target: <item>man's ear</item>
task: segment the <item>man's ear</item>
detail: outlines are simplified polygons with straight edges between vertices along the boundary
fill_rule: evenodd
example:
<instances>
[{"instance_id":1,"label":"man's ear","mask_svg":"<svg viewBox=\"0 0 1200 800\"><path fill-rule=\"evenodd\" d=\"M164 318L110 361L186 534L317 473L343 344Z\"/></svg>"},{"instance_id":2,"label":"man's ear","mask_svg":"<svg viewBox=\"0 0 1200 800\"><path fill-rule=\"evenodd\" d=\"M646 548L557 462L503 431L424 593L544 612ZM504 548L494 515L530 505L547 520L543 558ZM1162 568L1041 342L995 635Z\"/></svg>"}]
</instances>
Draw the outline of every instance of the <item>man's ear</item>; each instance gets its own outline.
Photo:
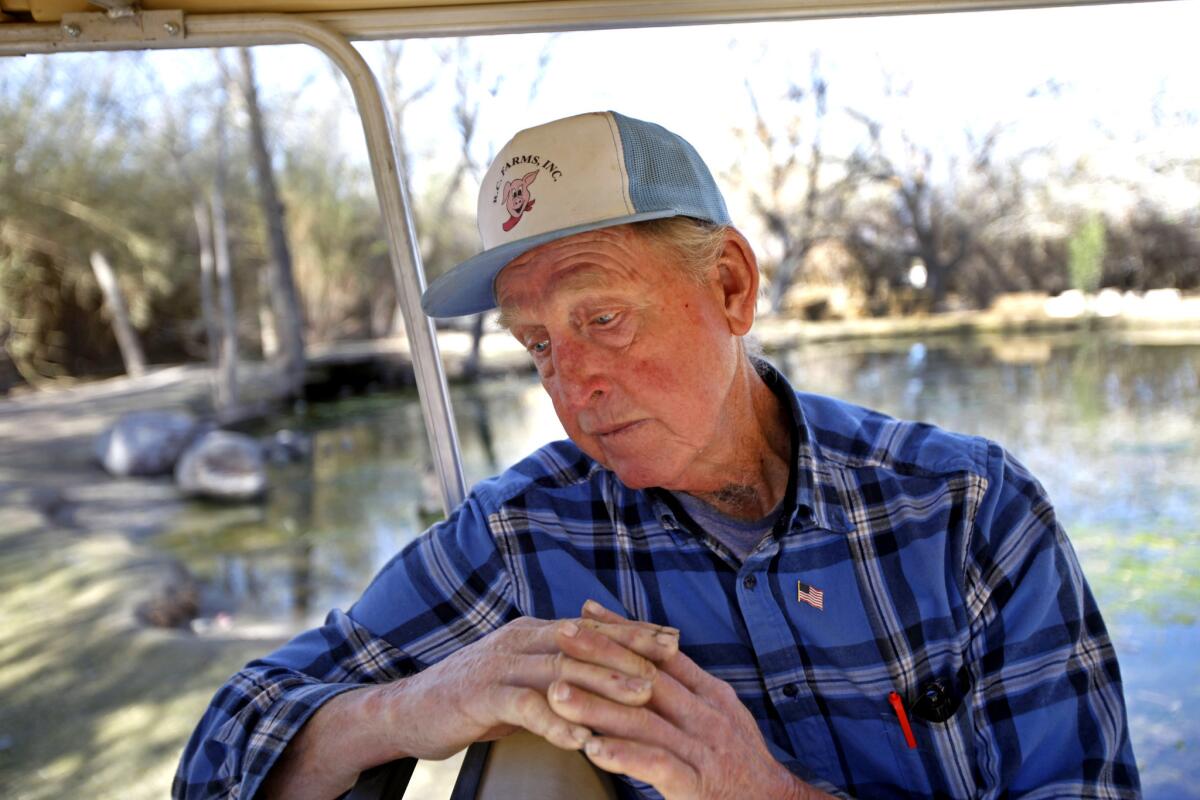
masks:
<instances>
[{"instance_id":1,"label":"man's ear","mask_svg":"<svg viewBox=\"0 0 1200 800\"><path fill-rule=\"evenodd\" d=\"M748 333L754 321L758 296L759 274L756 256L748 241L735 229L728 228L725 235L725 241L716 265L725 311L732 335L740 336Z\"/></svg>"}]
</instances>

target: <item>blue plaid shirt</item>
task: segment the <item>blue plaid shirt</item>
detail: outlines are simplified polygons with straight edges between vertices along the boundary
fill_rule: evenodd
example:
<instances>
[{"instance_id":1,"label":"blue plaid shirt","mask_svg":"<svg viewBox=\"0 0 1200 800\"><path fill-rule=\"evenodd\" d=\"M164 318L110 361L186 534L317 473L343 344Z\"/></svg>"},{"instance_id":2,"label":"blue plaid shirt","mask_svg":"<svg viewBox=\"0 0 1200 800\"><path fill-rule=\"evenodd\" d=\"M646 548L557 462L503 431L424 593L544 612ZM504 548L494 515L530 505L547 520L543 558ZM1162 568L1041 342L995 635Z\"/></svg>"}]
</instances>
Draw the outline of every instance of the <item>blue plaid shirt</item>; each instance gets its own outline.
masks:
<instances>
[{"instance_id":1,"label":"blue plaid shirt","mask_svg":"<svg viewBox=\"0 0 1200 800\"><path fill-rule=\"evenodd\" d=\"M174 797L252 797L286 745L320 704L357 685L394 680L424 669L517 617L572 618L588 597L630 617L678 627L682 649L706 670L734 686L779 760L817 786L858 797L1138 797L1139 787L1115 653L1073 552L1040 485L1017 461L992 442L892 418L832 399L793 391L779 374L764 365L764 378L789 404L795 421L792 477L780 522L743 563L692 523L665 492L632 490L567 440L548 445L499 476L477 485L459 509L395 556L347 613L333 611L323 627L302 634L274 654L248 665L220 689L187 747L174 786ZM889 696L902 697L916 746L910 747ZM628 781L622 790L629 797L658 797L649 786Z\"/></svg>"}]
</instances>

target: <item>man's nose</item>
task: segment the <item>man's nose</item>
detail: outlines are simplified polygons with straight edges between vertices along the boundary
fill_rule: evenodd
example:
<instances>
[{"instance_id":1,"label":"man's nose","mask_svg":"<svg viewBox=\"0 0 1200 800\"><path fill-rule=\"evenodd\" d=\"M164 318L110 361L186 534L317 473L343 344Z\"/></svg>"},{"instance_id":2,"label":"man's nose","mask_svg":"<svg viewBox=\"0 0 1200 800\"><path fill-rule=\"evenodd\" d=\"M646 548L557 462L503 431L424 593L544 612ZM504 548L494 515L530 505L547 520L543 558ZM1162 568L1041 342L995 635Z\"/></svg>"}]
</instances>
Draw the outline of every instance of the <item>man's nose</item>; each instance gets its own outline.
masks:
<instances>
[{"instance_id":1,"label":"man's nose","mask_svg":"<svg viewBox=\"0 0 1200 800\"><path fill-rule=\"evenodd\" d=\"M605 355L600 348L581 337L570 336L557 341L552 349L554 371L563 400L572 408L582 408L598 400L609 391L609 385Z\"/></svg>"}]
</instances>

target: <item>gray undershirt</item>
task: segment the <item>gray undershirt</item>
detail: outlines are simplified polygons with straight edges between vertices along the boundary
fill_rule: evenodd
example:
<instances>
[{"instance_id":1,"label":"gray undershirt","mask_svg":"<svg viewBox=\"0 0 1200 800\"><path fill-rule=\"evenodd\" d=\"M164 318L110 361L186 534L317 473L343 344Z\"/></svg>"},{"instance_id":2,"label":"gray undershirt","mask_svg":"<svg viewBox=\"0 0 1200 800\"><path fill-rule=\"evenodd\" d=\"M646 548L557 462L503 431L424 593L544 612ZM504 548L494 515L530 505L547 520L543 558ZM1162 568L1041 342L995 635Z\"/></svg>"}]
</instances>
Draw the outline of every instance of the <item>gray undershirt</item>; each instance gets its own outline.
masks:
<instances>
[{"instance_id":1,"label":"gray undershirt","mask_svg":"<svg viewBox=\"0 0 1200 800\"><path fill-rule=\"evenodd\" d=\"M757 520L743 520L726 515L704 502L690 495L682 493L672 493L695 523L705 532L721 543L733 553L739 562L743 561L771 531L782 510L782 501L766 516Z\"/></svg>"}]
</instances>

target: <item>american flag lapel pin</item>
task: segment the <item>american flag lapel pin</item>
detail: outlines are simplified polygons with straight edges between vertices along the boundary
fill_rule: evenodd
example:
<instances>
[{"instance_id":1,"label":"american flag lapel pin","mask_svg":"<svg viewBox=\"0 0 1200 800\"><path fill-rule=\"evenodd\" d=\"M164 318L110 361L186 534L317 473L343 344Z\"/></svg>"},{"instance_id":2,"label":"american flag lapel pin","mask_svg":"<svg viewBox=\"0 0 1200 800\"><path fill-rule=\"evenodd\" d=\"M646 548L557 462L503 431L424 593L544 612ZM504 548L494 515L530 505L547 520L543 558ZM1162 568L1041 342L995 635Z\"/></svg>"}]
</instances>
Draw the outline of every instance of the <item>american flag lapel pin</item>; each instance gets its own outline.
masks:
<instances>
[{"instance_id":1,"label":"american flag lapel pin","mask_svg":"<svg viewBox=\"0 0 1200 800\"><path fill-rule=\"evenodd\" d=\"M823 591L817 588L799 581L797 583L797 598L799 602L807 603L818 610L823 610Z\"/></svg>"}]
</instances>

